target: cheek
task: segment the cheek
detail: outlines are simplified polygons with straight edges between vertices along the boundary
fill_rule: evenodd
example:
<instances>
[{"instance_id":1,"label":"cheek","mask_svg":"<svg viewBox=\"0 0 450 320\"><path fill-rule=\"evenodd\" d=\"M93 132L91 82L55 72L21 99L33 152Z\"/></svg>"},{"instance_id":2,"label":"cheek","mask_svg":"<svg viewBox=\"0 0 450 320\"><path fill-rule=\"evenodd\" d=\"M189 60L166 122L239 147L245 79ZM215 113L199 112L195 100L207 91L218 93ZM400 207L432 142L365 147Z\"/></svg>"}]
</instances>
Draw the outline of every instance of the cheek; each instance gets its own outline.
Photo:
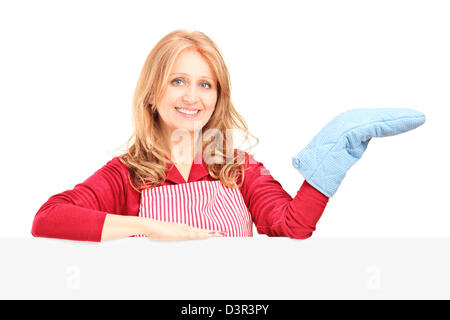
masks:
<instances>
[{"instance_id":1,"label":"cheek","mask_svg":"<svg viewBox=\"0 0 450 320\"><path fill-rule=\"evenodd\" d=\"M217 102L217 95L216 93L212 93L210 94L204 98L204 102L206 107L209 111L213 111Z\"/></svg>"},{"instance_id":2,"label":"cheek","mask_svg":"<svg viewBox=\"0 0 450 320\"><path fill-rule=\"evenodd\" d=\"M169 105L175 103L173 102L180 98L181 94L176 89L169 86L166 90L161 100L161 104L165 105Z\"/></svg>"}]
</instances>

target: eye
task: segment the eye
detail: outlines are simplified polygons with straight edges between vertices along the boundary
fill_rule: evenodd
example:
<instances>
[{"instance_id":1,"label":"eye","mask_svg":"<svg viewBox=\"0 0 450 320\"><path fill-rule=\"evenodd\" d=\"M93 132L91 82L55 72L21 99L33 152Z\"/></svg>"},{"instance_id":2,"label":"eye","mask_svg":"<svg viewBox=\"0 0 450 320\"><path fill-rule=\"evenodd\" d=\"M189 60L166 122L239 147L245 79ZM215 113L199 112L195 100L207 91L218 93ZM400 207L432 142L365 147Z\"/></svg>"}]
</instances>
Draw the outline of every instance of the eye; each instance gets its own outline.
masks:
<instances>
[{"instance_id":1,"label":"eye","mask_svg":"<svg viewBox=\"0 0 450 320\"><path fill-rule=\"evenodd\" d=\"M200 84L204 87L202 88L211 88L211 84L208 82L202 82L202 84ZM206 85L206 87L204 86L202 85Z\"/></svg>"},{"instance_id":2,"label":"eye","mask_svg":"<svg viewBox=\"0 0 450 320\"><path fill-rule=\"evenodd\" d=\"M184 79L180 78L177 78L173 80L172 79L171 83L177 85L182 85L180 84L184 83Z\"/></svg>"}]
</instances>

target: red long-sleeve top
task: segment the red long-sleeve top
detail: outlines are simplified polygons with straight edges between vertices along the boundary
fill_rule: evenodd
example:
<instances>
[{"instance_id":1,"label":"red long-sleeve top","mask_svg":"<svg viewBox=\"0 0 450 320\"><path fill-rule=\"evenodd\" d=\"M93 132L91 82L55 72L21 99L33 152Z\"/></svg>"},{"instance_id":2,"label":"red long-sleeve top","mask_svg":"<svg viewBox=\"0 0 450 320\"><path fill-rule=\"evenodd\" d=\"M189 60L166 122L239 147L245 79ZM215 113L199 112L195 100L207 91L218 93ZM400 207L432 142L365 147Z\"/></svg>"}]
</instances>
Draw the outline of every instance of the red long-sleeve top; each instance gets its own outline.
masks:
<instances>
[{"instance_id":1,"label":"red long-sleeve top","mask_svg":"<svg viewBox=\"0 0 450 320\"><path fill-rule=\"evenodd\" d=\"M85 241L100 241L106 214L115 214L131 216L139 216L141 193L132 188L128 178L128 170L118 157L114 157L85 181L76 185L73 189L51 196L40 208L36 214L33 223L31 232L33 236ZM282 236L299 239L305 239L310 237L328 202L328 198L313 187L305 180L293 199L272 176L262 163L255 160L252 155L245 153L245 169L244 180L240 190L244 200L259 233L271 236ZM165 181L163 185L170 185L200 181L212 181L216 180L209 175L206 164L202 159L201 163L193 162L188 180L184 179L175 166L168 167Z\"/></svg>"}]
</instances>

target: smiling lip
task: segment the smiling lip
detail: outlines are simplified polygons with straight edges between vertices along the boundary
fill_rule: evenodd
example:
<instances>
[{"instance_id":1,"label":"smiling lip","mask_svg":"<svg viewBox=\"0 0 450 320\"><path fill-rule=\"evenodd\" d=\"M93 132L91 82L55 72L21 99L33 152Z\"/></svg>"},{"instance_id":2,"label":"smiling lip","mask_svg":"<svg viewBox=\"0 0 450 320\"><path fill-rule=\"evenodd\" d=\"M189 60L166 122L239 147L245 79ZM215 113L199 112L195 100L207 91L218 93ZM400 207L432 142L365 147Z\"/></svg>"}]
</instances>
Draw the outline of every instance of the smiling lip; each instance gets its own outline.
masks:
<instances>
[{"instance_id":1,"label":"smiling lip","mask_svg":"<svg viewBox=\"0 0 450 320\"><path fill-rule=\"evenodd\" d=\"M175 108L183 109L191 111L196 111L201 109L189 107L180 107L176 106Z\"/></svg>"},{"instance_id":2,"label":"smiling lip","mask_svg":"<svg viewBox=\"0 0 450 320\"><path fill-rule=\"evenodd\" d=\"M189 118L192 119L198 117L199 113L200 115L201 110L198 109L188 109L186 110L192 111L196 111L198 110L198 112L194 114L187 114L182 112L177 109L178 107L175 108L175 109L178 114L185 118ZM185 108L181 108L179 109L183 109Z\"/></svg>"}]
</instances>

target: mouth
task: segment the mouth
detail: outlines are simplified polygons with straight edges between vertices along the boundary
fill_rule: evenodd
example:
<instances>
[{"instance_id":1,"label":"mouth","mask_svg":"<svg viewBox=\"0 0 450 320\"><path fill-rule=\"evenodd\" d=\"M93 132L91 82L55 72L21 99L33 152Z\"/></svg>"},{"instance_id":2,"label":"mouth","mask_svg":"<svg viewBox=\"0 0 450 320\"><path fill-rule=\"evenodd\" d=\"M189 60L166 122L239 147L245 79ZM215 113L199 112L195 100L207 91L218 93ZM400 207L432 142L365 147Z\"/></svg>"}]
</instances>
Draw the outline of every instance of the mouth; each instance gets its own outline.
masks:
<instances>
[{"instance_id":1,"label":"mouth","mask_svg":"<svg viewBox=\"0 0 450 320\"><path fill-rule=\"evenodd\" d=\"M187 109L183 108L175 107L176 111L181 115L188 118L195 118L201 111L202 110L196 109Z\"/></svg>"}]
</instances>

